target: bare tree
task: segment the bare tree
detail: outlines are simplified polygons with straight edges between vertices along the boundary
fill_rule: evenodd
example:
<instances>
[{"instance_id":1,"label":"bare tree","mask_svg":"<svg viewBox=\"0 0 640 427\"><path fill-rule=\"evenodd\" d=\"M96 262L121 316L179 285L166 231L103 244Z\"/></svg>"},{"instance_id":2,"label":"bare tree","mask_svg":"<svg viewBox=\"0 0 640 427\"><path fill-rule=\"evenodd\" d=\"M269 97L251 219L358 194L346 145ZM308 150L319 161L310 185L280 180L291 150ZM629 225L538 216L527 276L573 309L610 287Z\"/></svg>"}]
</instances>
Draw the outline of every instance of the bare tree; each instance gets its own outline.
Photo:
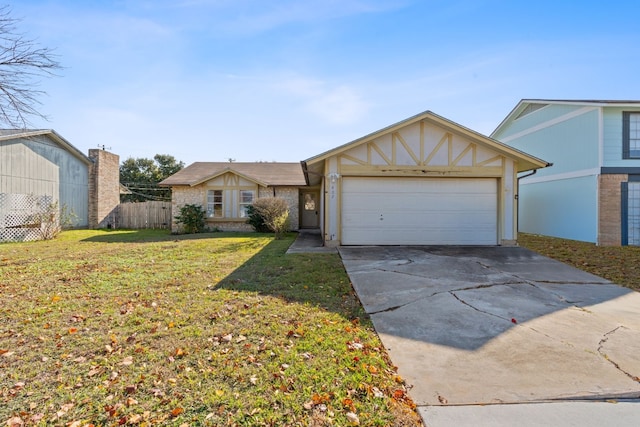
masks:
<instances>
[{"instance_id":1,"label":"bare tree","mask_svg":"<svg viewBox=\"0 0 640 427\"><path fill-rule=\"evenodd\" d=\"M52 50L48 48L39 47L35 41L27 38L17 30L17 25L21 20L12 17L10 6L0 6L0 122L10 127L17 128L26 128L30 124L29 117L35 116L47 119L36 107L42 105L38 98L46 93L38 88L40 78L55 76L55 71L63 68L56 60Z\"/></svg>"}]
</instances>

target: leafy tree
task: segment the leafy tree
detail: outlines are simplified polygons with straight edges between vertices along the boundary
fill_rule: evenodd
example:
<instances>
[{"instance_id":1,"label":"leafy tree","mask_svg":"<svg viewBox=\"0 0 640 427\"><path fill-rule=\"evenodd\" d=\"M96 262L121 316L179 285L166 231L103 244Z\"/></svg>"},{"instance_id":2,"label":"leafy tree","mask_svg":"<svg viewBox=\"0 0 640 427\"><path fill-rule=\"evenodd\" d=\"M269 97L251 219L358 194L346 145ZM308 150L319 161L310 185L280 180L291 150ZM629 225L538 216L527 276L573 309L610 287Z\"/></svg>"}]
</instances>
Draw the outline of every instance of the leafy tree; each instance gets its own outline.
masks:
<instances>
[{"instance_id":1,"label":"leafy tree","mask_svg":"<svg viewBox=\"0 0 640 427\"><path fill-rule=\"evenodd\" d=\"M0 7L0 122L10 127L17 128L26 128L29 124L28 116L46 117L36 109L42 103L37 99L46 93L41 90L37 89L40 77L46 77L55 76L54 72L62 68L56 60L51 49L39 47L34 41L27 38L17 30L17 25L21 20L12 17L10 7L5 5Z\"/></svg>"},{"instance_id":2,"label":"leafy tree","mask_svg":"<svg viewBox=\"0 0 640 427\"><path fill-rule=\"evenodd\" d=\"M162 200L167 201L171 200L171 192L169 188L158 187L158 183L168 177L176 173L184 167L184 162L176 160L174 156L163 154L156 154L153 159L141 158L127 158L120 166L120 183L127 187L132 194L121 195L121 202L133 202L153 200Z\"/></svg>"}]
</instances>

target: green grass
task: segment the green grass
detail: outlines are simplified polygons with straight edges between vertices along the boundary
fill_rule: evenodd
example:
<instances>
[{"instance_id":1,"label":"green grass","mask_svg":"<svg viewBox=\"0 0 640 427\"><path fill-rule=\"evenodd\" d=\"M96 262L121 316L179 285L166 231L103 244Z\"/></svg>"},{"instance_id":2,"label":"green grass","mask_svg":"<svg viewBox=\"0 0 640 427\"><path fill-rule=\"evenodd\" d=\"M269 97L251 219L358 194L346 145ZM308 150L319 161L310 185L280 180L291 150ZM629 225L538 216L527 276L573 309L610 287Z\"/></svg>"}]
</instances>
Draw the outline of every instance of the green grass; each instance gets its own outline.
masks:
<instances>
[{"instance_id":1,"label":"green grass","mask_svg":"<svg viewBox=\"0 0 640 427\"><path fill-rule=\"evenodd\" d=\"M398 377L350 285L337 254L284 255L294 235L275 241L271 235L226 233L173 236L161 231L75 231L64 232L54 241L0 244L0 424L20 420L27 425L267 425L351 425L347 413L356 413L362 426L420 425L402 379Z\"/></svg>"},{"instance_id":2,"label":"green grass","mask_svg":"<svg viewBox=\"0 0 640 427\"><path fill-rule=\"evenodd\" d=\"M574 266L580 269L607 279L615 283L640 292L640 247L630 246L613 247L609 246L597 246L592 243L529 234L519 233L518 240L520 245L546 256Z\"/></svg>"}]
</instances>

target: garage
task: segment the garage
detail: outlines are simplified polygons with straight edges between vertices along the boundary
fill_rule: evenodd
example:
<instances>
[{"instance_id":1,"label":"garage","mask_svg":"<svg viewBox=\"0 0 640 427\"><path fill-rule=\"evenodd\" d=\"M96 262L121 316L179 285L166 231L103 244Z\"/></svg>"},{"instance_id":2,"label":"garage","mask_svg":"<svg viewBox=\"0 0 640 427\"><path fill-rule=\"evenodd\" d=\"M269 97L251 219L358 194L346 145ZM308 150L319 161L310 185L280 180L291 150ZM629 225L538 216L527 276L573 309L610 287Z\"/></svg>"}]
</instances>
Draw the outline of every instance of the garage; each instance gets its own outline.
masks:
<instances>
[{"instance_id":1,"label":"garage","mask_svg":"<svg viewBox=\"0 0 640 427\"><path fill-rule=\"evenodd\" d=\"M325 246L356 245L461 245L478 246L517 245L518 174L546 167L550 164L428 111L391 125L301 162L307 185L320 187L321 200L320 228Z\"/></svg>"},{"instance_id":2,"label":"garage","mask_svg":"<svg viewBox=\"0 0 640 427\"><path fill-rule=\"evenodd\" d=\"M342 184L342 210L341 233L342 245L496 245L498 237L498 180L494 178L414 178L344 177Z\"/></svg>"}]
</instances>

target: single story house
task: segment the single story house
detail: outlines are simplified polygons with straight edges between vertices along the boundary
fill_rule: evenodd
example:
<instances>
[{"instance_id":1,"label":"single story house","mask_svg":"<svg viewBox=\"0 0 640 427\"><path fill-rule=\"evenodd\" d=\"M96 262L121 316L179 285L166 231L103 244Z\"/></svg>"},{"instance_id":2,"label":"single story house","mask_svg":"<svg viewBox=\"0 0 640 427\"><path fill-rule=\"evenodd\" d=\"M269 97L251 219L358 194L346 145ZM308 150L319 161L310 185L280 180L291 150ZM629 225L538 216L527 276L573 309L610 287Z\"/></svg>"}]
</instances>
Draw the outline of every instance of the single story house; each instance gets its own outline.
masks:
<instances>
[{"instance_id":1,"label":"single story house","mask_svg":"<svg viewBox=\"0 0 640 427\"><path fill-rule=\"evenodd\" d=\"M97 228L106 226L110 214L119 203L119 156L103 150L89 150L89 156L85 155L59 134L52 129L34 130L24 130L2 129L0 133L0 241L14 241L33 240L39 238L39 233L33 222L34 215L42 212L48 206L57 203L59 207L66 207L68 213L73 213L73 226Z\"/></svg>"},{"instance_id":2,"label":"single story house","mask_svg":"<svg viewBox=\"0 0 640 427\"><path fill-rule=\"evenodd\" d=\"M494 139L552 162L554 166L520 179L520 231L595 243L599 245L640 245L640 101L523 99L513 109L491 135Z\"/></svg>"},{"instance_id":3,"label":"single story house","mask_svg":"<svg viewBox=\"0 0 640 427\"><path fill-rule=\"evenodd\" d=\"M243 206L257 196L277 196L286 198L290 202L293 228L319 228L326 246L349 245L513 245L517 240L518 173L546 167L548 163L427 111L331 150L298 163L195 163L163 181L160 185L171 186L174 207L194 202L206 207L208 221L222 229L246 229Z\"/></svg>"},{"instance_id":4,"label":"single story house","mask_svg":"<svg viewBox=\"0 0 640 427\"><path fill-rule=\"evenodd\" d=\"M252 231L251 226L247 222L246 208L257 198L266 197L278 197L286 200L290 208L290 224L292 229L319 227L319 215L317 207L311 201L318 199L318 190L307 187L302 169L299 163L258 162L253 163L231 162L196 162L179 171L161 182L161 186L172 187L172 210L176 216L180 207L190 203L200 205L206 210L206 222L208 227L228 231ZM172 231L178 231L179 227L174 218L172 225ZM298 210L302 205L303 211Z\"/></svg>"}]
</instances>

